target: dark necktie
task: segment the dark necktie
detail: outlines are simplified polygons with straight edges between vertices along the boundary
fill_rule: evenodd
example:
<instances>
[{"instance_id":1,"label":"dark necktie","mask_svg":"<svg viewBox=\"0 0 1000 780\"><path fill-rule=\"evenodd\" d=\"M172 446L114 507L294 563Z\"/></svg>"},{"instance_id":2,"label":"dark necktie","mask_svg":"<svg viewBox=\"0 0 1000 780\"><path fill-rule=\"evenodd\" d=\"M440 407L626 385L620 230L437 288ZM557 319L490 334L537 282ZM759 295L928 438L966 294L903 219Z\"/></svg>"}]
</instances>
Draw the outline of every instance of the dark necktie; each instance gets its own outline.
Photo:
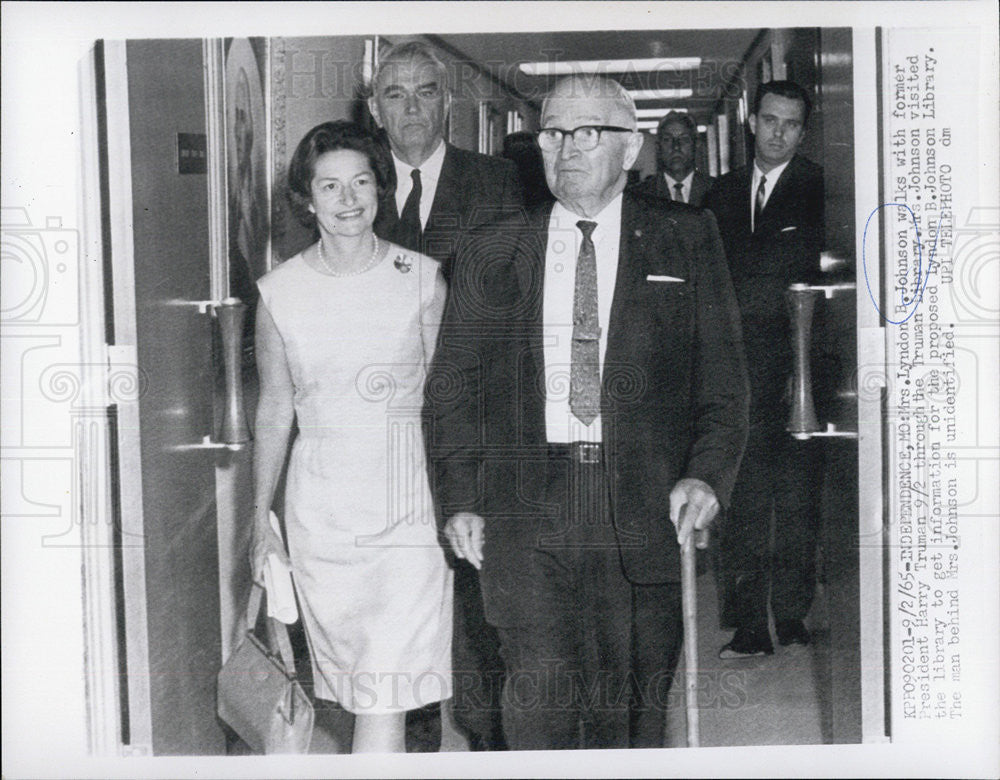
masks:
<instances>
[{"instance_id":1,"label":"dark necktie","mask_svg":"<svg viewBox=\"0 0 1000 780\"><path fill-rule=\"evenodd\" d=\"M573 414L587 426L598 416L600 404L599 328L596 254L592 234L597 225L592 221L581 220L576 223L583 236L576 266L573 313L573 330L571 348L570 408Z\"/></svg>"},{"instance_id":2,"label":"dark necktie","mask_svg":"<svg viewBox=\"0 0 1000 780\"><path fill-rule=\"evenodd\" d=\"M766 176L762 175L756 192L754 208L754 232L759 226L761 214L764 207L765 197L765 192Z\"/></svg>"},{"instance_id":3,"label":"dark necktie","mask_svg":"<svg viewBox=\"0 0 1000 780\"><path fill-rule=\"evenodd\" d=\"M686 202L684 198L683 191L683 182L677 182L673 185L674 193L674 200L680 202Z\"/></svg>"},{"instance_id":4,"label":"dark necktie","mask_svg":"<svg viewBox=\"0 0 1000 780\"><path fill-rule=\"evenodd\" d=\"M400 218L398 240L405 248L415 251L421 251L422 233L420 214L420 201L422 193L421 177L419 169L414 169L411 173L412 187L405 202Z\"/></svg>"}]
</instances>

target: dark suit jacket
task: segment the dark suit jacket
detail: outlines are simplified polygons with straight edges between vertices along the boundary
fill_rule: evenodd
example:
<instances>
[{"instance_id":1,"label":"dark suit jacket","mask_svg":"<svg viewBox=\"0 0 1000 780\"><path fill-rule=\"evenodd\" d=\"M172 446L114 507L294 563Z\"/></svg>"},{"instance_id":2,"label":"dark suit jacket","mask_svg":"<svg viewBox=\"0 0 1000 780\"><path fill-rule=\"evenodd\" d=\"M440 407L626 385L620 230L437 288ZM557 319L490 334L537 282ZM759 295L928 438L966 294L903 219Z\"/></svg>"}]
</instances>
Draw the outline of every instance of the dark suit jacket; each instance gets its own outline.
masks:
<instances>
[{"instance_id":1,"label":"dark suit jacket","mask_svg":"<svg viewBox=\"0 0 1000 780\"><path fill-rule=\"evenodd\" d=\"M737 308L713 217L704 210L626 192L623 203L620 254L602 375L602 425L606 472L611 483L612 511L627 576L634 583L659 583L679 580L679 552L669 514L669 492L680 477L695 477L711 485L723 506L729 499L747 432L747 384ZM487 519L482 579L487 618L496 625L515 625L529 617L521 613L531 601L523 581L527 552L544 534L557 532L544 504L547 453L541 293L551 204L541 204L528 212L472 232L458 245L458 272L451 289L427 392L436 493L446 517L460 510L475 511ZM650 275L674 277L683 281L650 281Z\"/></svg>"},{"instance_id":2,"label":"dark suit jacket","mask_svg":"<svg viewBox=\"0 0 1000 780\"><path fill-rule=\"evenodd\" d=\"M673 195L662 173L658 172L648 177L635 187L636 191L673 201ZM702 206L705 197L715 184L715 179L695 170L693 175L688 203L693 206Z\"/></svg>"},{"instance_id":3,"label":"dark suit jacket","mask_svg":"<svg viewBox=\"0 0 1000 780\"><path fill-rule=\"evenodd\" d=\"M510 209L519 209L524 203L516 168L511 161L470 152L446 143L445 155L434 199L424 233L422 247L406 247L424 253L441 262L446 279L450 277L449 263L457 244L458 237L471 228L494 221ZM399 214L395 204L394 188L380 203L374 226L376 235L405 246L399 231Z\"/></svg>"},{"instance_id":4,"label":"dark suit jacket","mask_svg":"<svg viewBox=\"0 0 1000 780\"><path fill-rule=\"evenodd\" d=\"M793 282L815 283L820 275L819 256L824 238L823 206L824 194L822 168L802 156L794 156L780 177L763 211L756 231L752 232L750 223L752 167L736 170L720 178L703 205L715 214L720 229L742 317L752 396L751 419L755 421L767 420L783 428L787 417L785 387L792 370L789 318L784 293Z\"/></svg>"}]
</instances>

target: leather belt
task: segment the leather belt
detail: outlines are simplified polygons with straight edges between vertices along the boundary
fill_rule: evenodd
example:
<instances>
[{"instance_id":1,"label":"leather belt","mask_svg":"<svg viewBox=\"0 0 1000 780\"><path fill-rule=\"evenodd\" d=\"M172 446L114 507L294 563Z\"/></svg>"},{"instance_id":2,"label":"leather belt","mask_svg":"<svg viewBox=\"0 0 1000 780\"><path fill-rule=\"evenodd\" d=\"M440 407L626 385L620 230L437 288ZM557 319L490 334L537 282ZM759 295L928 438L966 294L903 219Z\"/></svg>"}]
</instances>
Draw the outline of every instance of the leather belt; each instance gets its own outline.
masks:
<instances>
[{"instance_id":1,"label":"leather belt","mask_svg":"<svg viewBox=\"0 0 1000 780\"><path fill-rule=\"evenodd\" d=\"M603 458L602 453L603 448L601 443L593 442L574 442L572 443L552 443L548 444L549 457L556 459L567 459L580 464L600 464Z\"/></svg>"}]
</instances>

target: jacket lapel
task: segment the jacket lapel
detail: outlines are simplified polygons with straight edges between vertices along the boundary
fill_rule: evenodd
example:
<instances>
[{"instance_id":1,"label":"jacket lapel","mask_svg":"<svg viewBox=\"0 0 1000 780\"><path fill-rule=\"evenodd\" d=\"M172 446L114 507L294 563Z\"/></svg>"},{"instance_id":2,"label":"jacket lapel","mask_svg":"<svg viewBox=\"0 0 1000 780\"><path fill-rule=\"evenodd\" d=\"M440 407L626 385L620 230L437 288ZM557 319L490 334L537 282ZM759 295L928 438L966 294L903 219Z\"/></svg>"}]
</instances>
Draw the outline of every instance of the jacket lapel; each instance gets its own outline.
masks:
<instances>
[{"instance_id":1,"label":"jacket lapel","mask_svg":"<svg viewBox=\"0 0 1000 780\"><path fill-rule=\"evenodd\" d=\"M672 195L670 191L665 178L663 172L658 170L655 175L656 177L656 192L657 196L668 200L672 200Z\"/></svg>"},{"instance_id":2,"label":"jacket lapel","mask_svg":"<svg viewBox=\"0 0 1000 780\"><path fill-rule=\"evenodd\" d=\"M383 239L398 243L396 234L399 222L399 217L395 201L394 186L389 193L380 200L376 217L373 226L375 233Z\"/></svg>"},{"instance_id":3,"label":"jacket lapel","mask_svg":"<svg viewBox=\"0 0 1000 780\"><path fill-rule=\"evenodd\" d=\"M528 215L525 240L517 243L512 260L515 265L521 300L531 300L531 308L528 323L530 330L528 337L530 351L537 370L543 371L545 366L543 348L543 325L544 307L543 303L549 220L554 203L548 202L537 205ZM541 385L544 391L544 381Z\"/></svg>"},{"instance_id":4,"label":"jacket lapel","mask_svg":"<svg viewBox=\"0 0 1000 780\"><path fill-rule=\"evenodd\" d=\"M605 368L629 361L629 333L636 323L631 323L625 315L626 302L636 285L645 284L644 272L651 266L645 260L645 253L648 247L655 247L660 261L657 265L671 266L670 262L675 246L669 221L661 219L653 223L646 218L648 210L643 203L626 192L622 204L622 219L616 280L609 317L607 341L604 363ZM606 370L602 374L602 401L608 401L607 379L613 372Z\"/></svg>"},{"instance_id":5,"label":"jacket lapel","mask_svg":"<svg viewBox=\"0 0 1000 780\"><path fill-rule=\"evenodd\" d=\"M452 146L446 143L444 158L425 232L435 229L463 229L467 227L459 224L459 214L464 213L462 206L466 199L464 182L458 169L455 150Z\"/></svg>"},{"instance_id":6,"label":"jacket lapel","mask_svg":"<svg viewBox=\"0 0 1000 780\"><path fill-rule=\"evenodd\" d=\"M779 220L783 209L785 200L789 192L795 189L795 181L798 176L798 157L794 156L778 180L764 209L761 216L762 227Z\"/></svg>"},{"instance_id":7,"label":"jacket lapel","mask_svg":"<svg viewBox=\"0 0 1000 780\"><path fill-rule=\"evenodd\" d=\"M753 207L754 196L751 190L753 179L753 162L740 171L738 175L738 184L736 188L737 197L734 205L736 213L732 216L747 236L752 233L751 211Z\"/></svg>"},{"instance_id":8,"label":"jacket lapel","mask_svg":"<svg viewBox=\"0 0 1000 780\"><path fill-rule=\"evenodd\" d=\"M626 287L630 284L630 261L636 248L634 239L641 236L641 229L638 225L638 208L634 199L627 193L623 196L619 251L616 278L609 317L605 363L616 354L621 330L621 310ZM606 395L603 385L602 380L602 395ZM658 174L661 180L663 174ZM604 372L605 379L608 372Z\"/></svg>"},{"instance_id":9,"label":"jacket lapel","mask_svg":"<svg viewBox=\"0 0 1000 780\"><path fill-rule=\"evenodd\" d=\"M674 220L660 211L654 212L640 200L626 193L623 199L621 235L615 286L609 318L605 366L632 363L634 359L631 337L637 327L649 327L648 323L638 324L634 321L636 309L628 303L630 298L642 299L642 290L647 284L646 274L664 274L687 280L690 275L690 269L681 250L682 245L676 232ZM603 385L611 372L605 371ZM606 389L602 387L602 393L607 401Z\"/></svg>"},{"instance_id":10,"label":"jacket lapel","mask_svg":"<svg viewBox=\"0 0 1000 780\"><path fill-rule=\"evenodd\" d=\"M700 206L702 201L710 188L711 184L710 180L698 171L695 171L692 181L691 191L689 199L689 203Z\"/></svg>"}]
</instances>

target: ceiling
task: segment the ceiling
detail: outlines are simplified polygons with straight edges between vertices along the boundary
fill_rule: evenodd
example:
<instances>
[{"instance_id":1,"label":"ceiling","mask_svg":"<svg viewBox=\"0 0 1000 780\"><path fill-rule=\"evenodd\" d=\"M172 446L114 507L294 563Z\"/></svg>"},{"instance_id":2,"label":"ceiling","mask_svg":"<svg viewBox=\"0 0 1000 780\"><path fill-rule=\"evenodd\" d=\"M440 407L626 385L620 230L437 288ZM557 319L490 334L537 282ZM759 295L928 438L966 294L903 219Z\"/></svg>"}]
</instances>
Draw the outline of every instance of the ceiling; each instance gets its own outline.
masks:
<instances>
[{"instance_id":1,"label":"ceiling","mask_svg":"<svg viewBox=\"0 0 1000 780\"><path fill-rule=\"evenodd\" d=\"M554 79L547 76L526 76L516 66L522 62L577 60L609 60L629 58L678 57L701 57L701 68L691 71L660 71L656 73L608 73L630 89L692 88L695 94L689 99L641 102L639 108L685 107L700 121L707 121L727 82L734 78L746 54L763 31L759 29L720 30L638 30L599 32L557 32L502 34L456 34L432 36L434 41L461 59L473 61L512 91L537 106Z\"/></svg>"}]
</instances>

